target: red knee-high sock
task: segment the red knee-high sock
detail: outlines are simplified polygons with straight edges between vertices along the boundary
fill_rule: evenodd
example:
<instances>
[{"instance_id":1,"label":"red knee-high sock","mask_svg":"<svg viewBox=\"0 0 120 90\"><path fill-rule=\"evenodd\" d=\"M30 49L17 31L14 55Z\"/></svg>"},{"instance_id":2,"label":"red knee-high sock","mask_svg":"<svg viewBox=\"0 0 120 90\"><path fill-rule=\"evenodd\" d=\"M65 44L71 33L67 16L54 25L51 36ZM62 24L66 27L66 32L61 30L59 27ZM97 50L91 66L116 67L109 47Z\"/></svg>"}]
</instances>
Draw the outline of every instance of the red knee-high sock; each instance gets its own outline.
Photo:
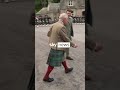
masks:
<instances>
[{"instance_id":1,"label":"red knee-high sock","mask_svg":"<svg viewBox=\"0 0 120 90\"><path fill-rule=\"evenodd\" d=\"M54 67L49 65L46 73L44 77L44 79L48 79L49 77L49 75L54 68Z\"/></svg>"},{"instance_id":2,"label":"red knee-high sock","mask_svg":"<svg viewBox=\"0 0 120 90\"><path fill-rule=\"evenodd\" d=\"M64 67L66 71L68 68L67 63L66 65L66 61L63 61L62 64Z\"/></svg>"}]
</instances>

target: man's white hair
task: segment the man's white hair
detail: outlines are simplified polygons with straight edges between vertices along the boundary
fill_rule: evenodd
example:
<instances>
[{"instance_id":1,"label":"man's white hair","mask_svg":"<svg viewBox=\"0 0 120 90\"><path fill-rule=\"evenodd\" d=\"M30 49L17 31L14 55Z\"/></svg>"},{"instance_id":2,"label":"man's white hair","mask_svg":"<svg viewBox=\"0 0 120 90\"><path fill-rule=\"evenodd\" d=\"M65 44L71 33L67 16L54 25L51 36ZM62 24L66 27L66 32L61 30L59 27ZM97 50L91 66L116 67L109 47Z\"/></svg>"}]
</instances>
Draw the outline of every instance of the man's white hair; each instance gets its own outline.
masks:
<instances>
[{"instance_id":1,"label":"man's white hair","mask_svg":"<svg viewBox=\"0 0 120 90\"><path fill-rule=\"evenodd\" d=\"M68 15L66 13L62 13L61 15L60 13L59 19L62 20L65 18L68 18Z\"/></svg>"}]
</instances>

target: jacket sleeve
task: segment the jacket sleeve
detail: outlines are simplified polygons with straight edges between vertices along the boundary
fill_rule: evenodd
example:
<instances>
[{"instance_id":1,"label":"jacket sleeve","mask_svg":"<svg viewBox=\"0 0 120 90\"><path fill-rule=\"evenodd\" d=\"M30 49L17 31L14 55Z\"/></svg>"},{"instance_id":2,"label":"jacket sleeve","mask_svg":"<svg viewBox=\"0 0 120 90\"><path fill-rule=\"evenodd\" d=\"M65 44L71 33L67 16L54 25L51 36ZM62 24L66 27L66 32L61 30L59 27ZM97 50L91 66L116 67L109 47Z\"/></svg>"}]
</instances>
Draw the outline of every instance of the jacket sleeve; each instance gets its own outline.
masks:
<instances>
[{"instance_id":1,"label":"jacket sleeve","mask_svg":"<svg viewBox=\"0 0 120 90\"><path fill-rule=\"evenodd\" d=\"M60 36L64 42L70 42L70 45L73 47L75 44L69 39L67 35L67 31L65 27L63 27L60 31L60 33L59 31Z\"/></svg>"},{"instance_id":2,"label":"jacket sleeve","mask_svg":"<svg viewBox=\"0 0 120 90\"><path fill-rule=\"evenodd\" d=\"M51 26L47 34L48 37L50 37L52 32L52 27L54 26Z\"/></svg>"}]
</instances>

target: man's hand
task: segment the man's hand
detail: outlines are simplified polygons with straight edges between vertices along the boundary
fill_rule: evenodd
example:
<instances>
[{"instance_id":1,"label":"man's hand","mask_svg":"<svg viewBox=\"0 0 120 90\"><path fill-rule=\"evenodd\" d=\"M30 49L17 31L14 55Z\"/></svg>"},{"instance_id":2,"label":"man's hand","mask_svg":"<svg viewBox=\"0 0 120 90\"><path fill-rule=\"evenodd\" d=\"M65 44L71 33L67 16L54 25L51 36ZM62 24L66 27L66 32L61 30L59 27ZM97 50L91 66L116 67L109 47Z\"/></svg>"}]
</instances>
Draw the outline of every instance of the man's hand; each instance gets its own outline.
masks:
<instances>
[{"instance_id":1,"label":"man's hand","mask_svg":"<svg viewBox=\"0 0 120 90\"><path fill-rule=\"evenodd\" d=\"M74 48L77 48L78 46L76 44L72 47Z\"/></svg>"}]
</instances>

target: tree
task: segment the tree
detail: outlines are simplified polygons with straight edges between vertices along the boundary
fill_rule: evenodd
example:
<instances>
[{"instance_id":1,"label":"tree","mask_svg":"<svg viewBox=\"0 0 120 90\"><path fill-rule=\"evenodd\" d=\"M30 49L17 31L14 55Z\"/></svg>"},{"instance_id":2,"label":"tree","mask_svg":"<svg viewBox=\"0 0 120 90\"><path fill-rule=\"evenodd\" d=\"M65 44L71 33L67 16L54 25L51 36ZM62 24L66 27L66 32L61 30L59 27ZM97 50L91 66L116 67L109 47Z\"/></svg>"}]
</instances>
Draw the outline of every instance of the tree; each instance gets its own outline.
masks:
<instances>
[{"instance_id":1,"label":"tree","mask_svg":"<svg viewBox=\"0 0 120 90\"><path fill-rule=\"evenodd\" d=\"M54 3L59 3L61 1L59 0L35 0L35 11L37 12L44 7L47 7L48 5L48 1Z\"/></svg>"},{"instance_id":2,"label":"tree","mask_svg":"<svg viewBox=\"0 0 120 90\"><path fill-rule=\"evenodd\" d=\"M35 10L36 12L43 8L43 7L47 7L48 5L48 0L35 0Z\"/></svg>"}]
</instances>

